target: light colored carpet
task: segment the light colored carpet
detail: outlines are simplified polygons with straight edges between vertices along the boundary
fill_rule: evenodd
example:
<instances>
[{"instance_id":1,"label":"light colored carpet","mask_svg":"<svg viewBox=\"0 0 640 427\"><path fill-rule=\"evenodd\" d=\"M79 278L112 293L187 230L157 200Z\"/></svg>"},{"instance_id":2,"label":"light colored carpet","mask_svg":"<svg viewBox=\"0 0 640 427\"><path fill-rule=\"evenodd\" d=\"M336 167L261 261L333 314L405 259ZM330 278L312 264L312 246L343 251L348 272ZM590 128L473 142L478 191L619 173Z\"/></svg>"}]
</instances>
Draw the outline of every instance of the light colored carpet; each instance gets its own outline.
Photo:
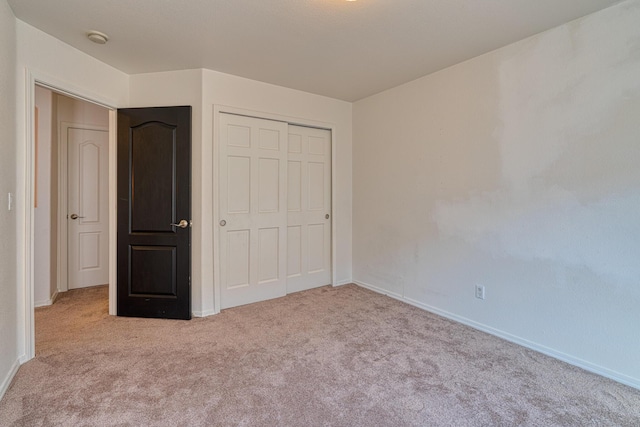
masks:
<instances>
[{"instance_id":1,"label":"light colored carpet","mask_svg":"<svg viewBox=\"0 0 640 427\"><path fill-rule=\"evenodd\" d=\"M636 426L640 425L640 391L622 385L354 285L337 288L324 287L269 301L223 311L220 315L188 321L121 318L107 316L107 287L100 287L66 292L53 306L36 310L37 358L22 366L0 405L1 426L107 426L395 426Z\"/></svg>"}]
</instances>

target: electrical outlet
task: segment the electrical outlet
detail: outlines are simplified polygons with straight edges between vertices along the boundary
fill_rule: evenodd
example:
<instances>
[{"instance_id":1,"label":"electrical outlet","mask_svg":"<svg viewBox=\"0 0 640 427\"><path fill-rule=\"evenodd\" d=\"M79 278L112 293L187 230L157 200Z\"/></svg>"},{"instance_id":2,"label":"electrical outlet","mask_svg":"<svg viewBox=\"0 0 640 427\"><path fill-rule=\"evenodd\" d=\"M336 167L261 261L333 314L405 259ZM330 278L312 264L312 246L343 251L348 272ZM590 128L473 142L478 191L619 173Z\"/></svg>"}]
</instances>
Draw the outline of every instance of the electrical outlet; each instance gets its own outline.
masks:
<instances>
[{"instance_id":1,"label":"electrical outlet","mask_svg":"<svg viewBox=\"0 0 640 427\"><path fill-rule=\"evenodd\" d=\"M13 207L13 195L10 191L8 194L8 200L7 198L8 204L7 202L8 211L11 211Z\"/></svg>"},{"instance_id":2,"label":"electrical outlet","mask_svg":"<svg viewBox=\"0 0 640 427\"><path fill-rule=\"evenodd\" d=\"M476 285L475 288L475 297L479 299L485 299L485 287L482 285Z\"/></svg>"}]
</instances>

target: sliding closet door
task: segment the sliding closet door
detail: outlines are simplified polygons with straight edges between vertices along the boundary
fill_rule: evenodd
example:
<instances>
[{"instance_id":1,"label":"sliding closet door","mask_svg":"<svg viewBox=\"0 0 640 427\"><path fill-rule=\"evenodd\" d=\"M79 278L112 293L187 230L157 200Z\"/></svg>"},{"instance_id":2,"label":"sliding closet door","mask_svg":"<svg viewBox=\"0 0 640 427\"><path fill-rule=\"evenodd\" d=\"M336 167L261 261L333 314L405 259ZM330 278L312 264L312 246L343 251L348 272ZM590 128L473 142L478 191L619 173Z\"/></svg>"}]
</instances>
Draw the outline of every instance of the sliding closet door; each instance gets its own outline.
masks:
<instances>
[{"instance_id":1,"label":"sliding closet door","mask_svg":"<svg viewBox=\"0 0 640 427\"><path fill-rule=\"evenodd\" d=\"M310 128L290 125L288 139L288 222L287 245L287 293L294 292L331 284L331 134L329 130Z\"/></svg>"},{"instance_id":2,"label":"sliding closet door","mask_svg":"<svg viewBox=\"0 0 640 427\"><path fill-rule=\"evenodd\" d=\"M220 221L218 228L220 239L221 308L227 308L282 296L286 294L287 196L287 123L228 114L220 114L219 139L219 191Z\"/></svg>"}]
</instances>

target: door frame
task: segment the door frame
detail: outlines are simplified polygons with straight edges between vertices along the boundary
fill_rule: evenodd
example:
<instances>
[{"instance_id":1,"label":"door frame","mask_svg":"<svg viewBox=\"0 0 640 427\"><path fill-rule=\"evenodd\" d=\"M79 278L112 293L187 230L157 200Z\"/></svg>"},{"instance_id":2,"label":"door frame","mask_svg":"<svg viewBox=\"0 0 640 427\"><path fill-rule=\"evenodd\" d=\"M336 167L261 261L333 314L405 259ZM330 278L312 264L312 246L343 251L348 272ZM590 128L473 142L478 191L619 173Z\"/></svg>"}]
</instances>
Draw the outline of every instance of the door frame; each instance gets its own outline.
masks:
<instances>
[{"instance_id":1,"label":"door frame","mask_svg":"<svg viewBox=\"0 0 640 427\"><path fill-rule=\"evenodd\" d=\"M23 198L19 201L24 218L24 228L18 232L18 246L23 243L23 259L18 272L19 288L22 293L18 308L20 334L20 364L35 357L34 279L35 260L34 255L35 231L34 222L35 216L34 205L35 173L35 86L37 85L67 96L101 106L109 110L109 281L109 314L116 315L116 261L117 257L116 234L116 204L117 200L116 187L116 131L117 107L115 101L102 98L83 89L40 72L26 68L25 73L25 135L23 151Z\"/></svg>"},{"instance_id":2,"label":"door frame","mask_svg":"<svg viewBox=\"0 0 640 427\"><path fill-rule=\"evenodd\" d=\"M213 212L212 235L214 280L214 313L218 314L221 310L220 300L221 296L221 286L219 248L220 240L217 226L220 220L219 207L219 200L220 192L218 187L219 179L219 151L220 143L218 131L220 124L220 114L225 113L276 121L285 122L289 125L294 125L306 127L323 129L331 131L331 217L330 221L331 227L331 286L337 286L336 269L336 246L337 242L335 221L336 203L336 146L336 124L296 117L257 111L218 104L213 104L213 165L212 172L213 179L212 192Z\"/></svg>"},{"instance_id":3,"label":"door frame","mask_svg":"<svg viewBox=\"0 0 640 427\"><path fill-rule=\"evenodd\" d=\"M62 122L59 130L58 141L58 217L57 260L57 283L59 292L65 292L69 290L68 285L68 222L67 218L68 200L68 129L74 129L104 131L109 132L109 128L95 125L66 122ZM109 263L110 259L111 254L109 254ZM109 140L109 147L111 143Z\"/></svg>"}]
</instances>

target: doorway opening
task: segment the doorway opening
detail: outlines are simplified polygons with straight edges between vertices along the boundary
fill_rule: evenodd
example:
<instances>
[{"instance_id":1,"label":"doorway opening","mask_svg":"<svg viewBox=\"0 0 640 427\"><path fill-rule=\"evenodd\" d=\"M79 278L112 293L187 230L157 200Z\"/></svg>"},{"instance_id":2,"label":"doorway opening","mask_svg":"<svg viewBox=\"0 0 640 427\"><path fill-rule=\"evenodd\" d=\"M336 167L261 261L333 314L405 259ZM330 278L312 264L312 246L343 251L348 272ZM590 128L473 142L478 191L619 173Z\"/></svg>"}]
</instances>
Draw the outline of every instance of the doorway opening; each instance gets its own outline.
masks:
<instances>
[{"instance_id":1,"label":"doorway opening","mask_svg":"<svg viewBox=\"0 0 640 427\"><path fill-rule=\"evenodd\" d=\"M116 202L115 179L115 131L116 119L114 106L94 99L77 91L66 90L64 84L48 83L47 78L28 71L27 76L25 144L24 153L24 197L22 205L25 226L21 239L24 243L23 286L21 357L19 362L23 363L35 356L35 307L53 303L58 293L69 289L68 277L60 278L68 263L67 251L61 253L59 245L68 241L59 222L66 220L68 205L62 202L59 186L61 173L67 179L65 164L61 169L59 156L62 137L72 137L77 143L81 138L77 135L87 130L97 131L102 136L104 149L100 156L104 158L101 167L106 174L106 187L102 190L103 212L99 215L106 220L106 230L103 236L96 238L96 234L87 233L83 235L82 247L77 251L85 258L75 256L87 265L96 254L96 248L84 250L92 239L101 241L106 257L106 280L102 276L100 284L108 284L109 296L109 314L115 313L115 208ZM77 146L81 146L85 160L95 160L99 143L82 144L93 138L86 138ZM83 187L84 194L94 196L99 192ZM91 167L84 166L84 176L95 174ZM100 111L101 119L90 119L92 112Z\"/></svg>"},{"instance_id":2,"label":"doorway opening","mask_svg":"<svg viewBox=\"0 0 640 427\"><path fill-rule=\"evenodd\" d=\"M35 87L34 202L34 306L39 307L53 304L59 292L85 287L108 284L108 264L109 260L108 241L109 224L108 219L108 147L109 109L79 99L75 99L39 85Z\"/></svg>"}]
</instances>

